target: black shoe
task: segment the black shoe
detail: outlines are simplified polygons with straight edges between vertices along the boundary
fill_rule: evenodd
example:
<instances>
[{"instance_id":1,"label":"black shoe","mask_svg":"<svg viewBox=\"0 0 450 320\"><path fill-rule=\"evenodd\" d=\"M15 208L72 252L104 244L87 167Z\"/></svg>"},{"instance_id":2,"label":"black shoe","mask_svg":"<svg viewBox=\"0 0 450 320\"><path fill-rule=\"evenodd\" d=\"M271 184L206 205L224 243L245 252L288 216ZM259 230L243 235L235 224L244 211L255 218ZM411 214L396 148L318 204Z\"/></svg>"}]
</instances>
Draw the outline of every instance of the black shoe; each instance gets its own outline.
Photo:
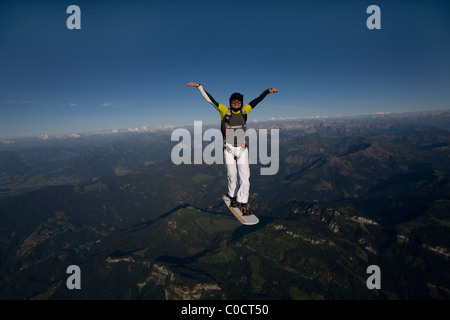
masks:
<instances>
[{"instance_id":1,"label":"black shoe","mask_svg":"<svg viewBox=\"0 0 450 320\"><path fill-rule=\"evenodd\" d=\"M239 207L239 203L237 202L236 197L230 197L230 207L237 208Z\"/></svg>"},{"instance_id":2,"label":"black shoe","mask_svg":"<svg viewBox=\"0 0 450 320\"><path fill-rule=\"evenodd\" d=\"M245 203L239 203L239 207L241 212L243 216L247 216L252 215L252 212L247 208L247 204Z\"/></svg>"}]
</instances>

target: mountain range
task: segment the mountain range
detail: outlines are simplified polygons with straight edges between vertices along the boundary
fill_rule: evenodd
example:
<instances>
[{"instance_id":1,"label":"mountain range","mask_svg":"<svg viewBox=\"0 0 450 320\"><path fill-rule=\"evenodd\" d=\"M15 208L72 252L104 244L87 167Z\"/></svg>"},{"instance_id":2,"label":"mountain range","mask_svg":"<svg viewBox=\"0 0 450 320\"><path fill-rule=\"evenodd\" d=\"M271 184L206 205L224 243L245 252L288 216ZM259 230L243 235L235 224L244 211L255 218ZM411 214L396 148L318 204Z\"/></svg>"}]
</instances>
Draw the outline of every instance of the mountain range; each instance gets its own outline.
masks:
<instances>
[{"instance_id":1,"label":"mountain range","mask_svg":"<svg viewBox=\"0 0 450 320\"><path fill-rule=\"evenodd\" d=\"M334 299L449 299L450 292L450 111L443 111L391 114L325 119L283 120L249 123L252 128L279 128L279 172L274 176L259 175L260 164L251 165L251 186L250 207L261 220L257 226L243 226L234 218L221 200L221 195L226 192L226 170L224 165L173 165L169 155L175 143L171 141L169 130L102 137L94 136L43 141L32 146L4 145L0 150L0 299ZM66 284L69 265L78 265L81 271L81 290L69 290ZM377 265L381 271L381 289L369 289L367 267Z\"/></svg>"}]
</instances>

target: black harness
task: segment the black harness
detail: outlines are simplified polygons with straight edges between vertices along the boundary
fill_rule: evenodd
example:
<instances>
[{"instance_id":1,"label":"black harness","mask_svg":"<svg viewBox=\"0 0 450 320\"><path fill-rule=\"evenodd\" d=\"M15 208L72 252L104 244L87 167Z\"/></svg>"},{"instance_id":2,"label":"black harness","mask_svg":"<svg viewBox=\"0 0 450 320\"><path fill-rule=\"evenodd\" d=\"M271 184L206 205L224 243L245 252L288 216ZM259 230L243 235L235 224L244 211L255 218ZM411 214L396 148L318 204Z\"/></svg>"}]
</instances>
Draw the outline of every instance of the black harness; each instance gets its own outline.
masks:
<instances>
[{"instance_id":1,"label":"black harness","mask_svg":"<svg viewBox=\"0 0 450 320\"><path fill-rule=\"evenodd\" d=\"M231 109L229 109L223 118L221 124L221 130L224 137L225 138L228 129L241 129L245 132L246 130L247 114L246 112L242 107L240 113L236 114L237 113L232 113Z\"/></svg>"},{"instance_id":2,"label":"black harness","mask_svg":"<svg viewBox=\"0 0 450 320\"><path fill-rule=\"evenodd\" d=\"M228 144L230 144L236 147L240 146L244 149L246 148L245 139L246 126L247 118L247 113L242 107L240 113L233 113L230 108L222 119L221 130L223 135L224 145L224 149L229 152L232 153L231 149ZM231 134L228 139L232 139L235 141L227 141L227 135L229 132L229 130L233 130L232 136ZM236 160L236 154L235 157Z\"/></svg>"}]
</instances>

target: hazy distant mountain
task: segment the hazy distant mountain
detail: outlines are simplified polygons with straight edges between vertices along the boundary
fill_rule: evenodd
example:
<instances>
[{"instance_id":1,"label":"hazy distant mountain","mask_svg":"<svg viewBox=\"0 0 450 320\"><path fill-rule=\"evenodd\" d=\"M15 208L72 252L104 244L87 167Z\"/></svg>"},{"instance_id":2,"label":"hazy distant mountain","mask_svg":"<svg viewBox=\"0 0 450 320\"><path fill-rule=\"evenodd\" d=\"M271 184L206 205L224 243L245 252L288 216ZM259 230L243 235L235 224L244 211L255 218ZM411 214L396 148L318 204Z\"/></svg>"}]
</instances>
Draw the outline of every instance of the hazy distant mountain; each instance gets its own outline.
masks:
<instances>
[{"instance_id":1,"label":"hazy distant mountain","mask_svg":"<svg viewBox=\"0 0 450 320\"><path fill-rule=\"evenodd\" d=\"M136 169L149 164L167 164L170 159L170 135L160 133L146 134L129 134L125 133L106 136L87 136L81 139L76 139L69 137L64 139L60 138L43 141L35 139L32 148L27 140L21 144L27 146L18 150L16 145L8 149L9 146L3 146L4 151L0 151L0 199L12 195L50 185L74 184L87 182L96 177L122 175Z\"/></svg>"},{"instance_id":2,"label":"hazy distant mountain","mask_svg":"<svg viewBox=\"0 0 450 320\"><path fill-rule=\"evenodd\" d=\"M251 205L262 221L256 227L241 226L223 204L220 197L226 190L226 171L224 165L172 165L169 152L176 143L170 141L170 132L137 134L77 145L48 145L41 147L0 151L2 200L0 206L0 298L5 299L372 299L446 299L450 298L450 188L450 112L441 111L432 113L395 114L335 119L289 120L250 124L254 128L278 128L280 132L280 168L276 176L259 175L259 165L251 165ZM66 286L66 267L77 264L82 271L82 290L69 290ZM368 265L378 265L381 270L381 290L369 290L366 285Z\"/></svg>"}]
</instances>

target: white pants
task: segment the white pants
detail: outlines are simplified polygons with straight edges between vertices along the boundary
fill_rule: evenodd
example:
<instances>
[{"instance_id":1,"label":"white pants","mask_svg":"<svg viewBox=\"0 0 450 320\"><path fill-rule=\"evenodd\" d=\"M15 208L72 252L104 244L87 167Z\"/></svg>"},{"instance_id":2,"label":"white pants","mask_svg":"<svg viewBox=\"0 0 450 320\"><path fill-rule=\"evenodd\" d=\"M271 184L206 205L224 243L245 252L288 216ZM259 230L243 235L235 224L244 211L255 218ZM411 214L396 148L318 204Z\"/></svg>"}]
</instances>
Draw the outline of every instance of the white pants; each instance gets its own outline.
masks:
<instances>
[{"instance_id":1,"label":"white pants","mask_svg":"<svg viewBox=\"0 0 450 320\"><path fill-rule=\"evenodd\" d=\"M227 147L224 151L225 163L227 167L228 189L228 195L231 197L235 197L238 202L244 203L248 203L250 184L250 172L248 156L248 148L235 147L227 143Z\"/></svg>"}]
</instances>

